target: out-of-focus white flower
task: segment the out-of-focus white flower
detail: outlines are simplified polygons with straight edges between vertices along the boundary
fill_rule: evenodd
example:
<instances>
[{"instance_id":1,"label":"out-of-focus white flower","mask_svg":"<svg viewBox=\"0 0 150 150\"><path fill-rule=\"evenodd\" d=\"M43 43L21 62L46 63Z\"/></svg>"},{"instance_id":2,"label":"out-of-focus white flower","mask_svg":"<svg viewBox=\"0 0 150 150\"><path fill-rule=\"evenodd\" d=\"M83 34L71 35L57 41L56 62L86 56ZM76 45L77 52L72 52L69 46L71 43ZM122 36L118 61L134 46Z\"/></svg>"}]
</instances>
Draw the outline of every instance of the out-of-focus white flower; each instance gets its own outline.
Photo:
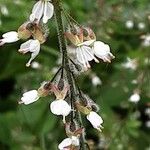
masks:
<instances>
[{"instance_id":1,"label":"out-of-focus white flower","mask_svg":"<svg viewBox=\"0 0 150 150\"><path fill-rule=\"evenodd\" d=\"M126 69L136 70L138 65L137 60L138 59L133 59L127 58L127 61L126 62L122 64L122 68L123 67Z\"/></svg>"},{"instance_id":2,"label":"out-of-focus white flower","mask_svg":"<svg viewBox=\"0 0 150 150\"><path fill-rule=\"evenodd\" d=\"M96 75L92 75L92 82L93 86L97 86L102 84L102 83L101 79L97 76Z\"/></svg>"},{"instance_id":3,"label":"out-of-focus white flower","mask_svg":"<svg viewBox=\"0 0 150 150\"><path fill-rule=\"evenodd\" d=\"M146 47L150 46L150 34L146 34L148 35L144 35L141 37L143 40L142 45Z\"/></svg>"},{"instance_id":4,"label":"out-of-focus white flower","mask_svg":"<svg viewBox=\"0 0 150 150\"><path fill-rule=\"evenodd\" d=\"M53 101L50 105L51 112L56 115L62 115L63 117L63 121L65 124L65 117L68 116L71 111L71 107L65 100L61 99Z\"/></svg>"},{"instance_id":5,"label":"out-of-focus white flower","mask_svg":"<svg viewBox=\"0 0 150 150\"><path fill-rule=\"evenodd\" d=\"M149 116L150 118L150 108L146 108L145 110L145 114Z\"/></svg>"},{"instance_id":6,"label":"out-of-focus white flower","mask_svg":"<svg viewBox=\"0 0 150 150\"><path fill-rule=\"evenodd\" d=\"M105 62L106 62L110 63L113 58L115 58L113 54L110 52L110 48L109 45L106 44L100 41L95 41L93 47L94 53L97 57L101 59Z\"/></svg>"},{"instance_id":7,"label":"out-of-focus white flower","mask_svg":"<svg viewBox=\"0 0 150 150\"><path fill-rule=\"evenodd\" d=\"M15 42L19 40L18 33L15 31L12 31L8 32L2 35L2 37L4 38L0 39L0 46L1 46L6 43L11 43Z\"/></svg>"},{"instance_id":8,"label":"out-of-focus white flower","mask_svg":"<svg viewBox=\"0 0 150 150\"><path fill-rule=\"evenodd\" d=\"M141 31L142 30L145 28L145 23L144 22L140 22L139 24L138 22L138 27Z\"/></svg>"},{"instance_id":9,"label":"out-of-focus white flower","mask_svg":"<svg viewBox=\"0 0 150 150\"><path fill-rule=\"evenodd\" d=\"M22 97L20 102L18 103L20 104L24 103L26 105L30 104L38 100L39 98L39 96L37 90L32 90L27 92L26 91L23 95L23 97Z\"/></svg>"},{"instance_id":10,"label":"out-of-focus white flower","mask_svg":"<svg viewBox=\"0 0 150 150\"><path fill-rule=\"evenodd\" d=\"M138 84L138 81L135 79L130 82L133 84Z\"/></svg>"},{"instance_id":11,"label":"out-of-focus white flower","mask_svg":"<svg viewBox=\"0 0 150 150\"><path fill-rule=\"evenodd\" d=\"M67 138L62 141L59 145L59 147L58 145L59 150L68 150L71 148L68 148L72 145L76 147L77 146L79 146L80 141L79 143L79 138L75 136L71 136L70 138Z\"/></svg>"},{"instance_id":12,"label":"out-of-focus white flower","mask_svg":"<svg viewBox=\"0 0 150 150\"><path fill-rule=\"evenodd\" d=\"M26 65L27 67L30 66L31 63L34 58L39 54L40 48L40 42L38 40L34 40L32 39L30 40L29 40L21 45L19 51L18 49L19 52L24 54L28 52L29 52L33 53L31 54L31 58L30 59Z\"/></svg>"},{"instance_id":13,"label":"out-of-focus white flower","mask_svg":"<svg viewBox=\"0 0 150 150\"><path fill-rule=\"evenodd\" d=\"M128 20L128 22L127 20L125 24L126 28L131 29L134 27L134 22L132 20Z\"/></svg>"},{"instance_id":14,"label":"out-of-focus white flower","mask_svg":"<svg viewBox=\"0 0 150 150\"><path fill-rule=\"evenodd\" d=\"M31 63L31 67L34 69L38 69L42 66L37 62L35 61Z\"/></svg>"},{"instance_id":15,"label":"out-of-focus white flower","mask_svg":"<svg viewBox=\"0 0 150 150\"><path fill-rule=\"evenodd\" d=\"M145 126L148 128L150 128L150 120L149 120L145 122Z\"/></svg>"},{"instance_id":16,"label":"out-of-focus white flower","mask_svg":"<svg viewBox=\"0 0 150 150\"><path fill-rule=\"evenodd\" d=\"M9 12L6 6L4 5L2 5L1 8L1 12L4 16L8 16Z\"/></svg>"},{"instance_id":17,"label":"out-of-focus white flower","mask_svg":"<svg viewBox=\"0 0 150 150\"><path fill-rule=\"evenodd\" d=\"M50 4L50 0L39 0L34 6L32 10L32 14L30 16L30 20L32 23L35 19L36 20L39 22L41 19L42 17L43 23L47 23L48 20L53 16L54 10L54 6L53 6L51 2Z\"/></svg>"},{"instance_id":18,"label":"out-of-focus white flower","mask_svg":"<svg viewBox=\"0 0 150 150\"><path fill-rule=\"evenodd\" d=\"M135 92L136 93L134 93L130 96L129 101L135 103L139 102L140 98L140 95L139 94Z\"/></svg>"},{"instance_id":19,"label":"out-of-focus white flower","mask_svg":"<svg viewBox=\"0 0 150 150\"><path fill-rule=\"evenodd\" d=\"M102 118L96 113L96 112L92 111L87 115L87 119L89 120L93 127L100 131L101 131L102 125L101 125L103 122Z\"/></svg>"}]
</instances>

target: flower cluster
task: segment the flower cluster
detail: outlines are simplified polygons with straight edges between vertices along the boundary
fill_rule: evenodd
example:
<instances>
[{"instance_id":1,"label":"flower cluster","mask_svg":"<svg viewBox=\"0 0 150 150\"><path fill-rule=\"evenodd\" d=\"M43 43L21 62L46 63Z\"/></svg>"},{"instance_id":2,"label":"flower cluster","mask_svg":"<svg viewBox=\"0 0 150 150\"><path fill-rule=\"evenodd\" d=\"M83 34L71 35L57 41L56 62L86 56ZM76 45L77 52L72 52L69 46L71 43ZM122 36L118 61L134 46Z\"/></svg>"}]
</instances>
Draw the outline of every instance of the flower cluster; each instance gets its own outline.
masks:
<instances>
[{"instance_id":1,"label":"flower cluster","mask_svg":"<svg viewBox=\"0 0 150 150\"><path fill-rule=\"evenodd\" d=\"M63 37L64 34L68 38L72 45L68 45L68 50L65 46L62 52L62 61L61 66L55 74L53 79L49 81L43 83L38 90L31 90L24 93L19 103L27 105L36 102L40 97L44 97L50 95L50 94L55 96L54 101L51 102L50 106L50 110L53 114L58 116L62 116L63 123L65 127L68 138L64 139L57 147L61 150L79 150L81 144L80 140L82 137L85 143L83 136L84 136L84 128L81 124L82 121L77 118L81 112L96 130L101 131L102 127L103 119L98 114L99 108L95 102L89 97L81 91L77 83L75 73L71 68L71 64L78 68L77 66L80 65L82 69L86 70L91 67L89 62L93 60L98 63L100 59L106 62L110 63L114 56L110 51L110 46L101 41L97 41L96 36L92 29L87 27L83 27L73 23L69 27L67 31L60 32L63 28L61 23L60 23L58 32L58 36ZM47 23L50 18L52 18L54 11L54 6L59 8L61 10L61 5L57 4L59 1L53 3L49 0L39 0L34 6L31 14L28 20L19 27L17 31L11 31L6 33L2 35L2 39L0 39L0 47L6 43L12 43L22 39L27 41L20 46L19 53L25 54L29 52L31 53L31 57L25 66L30 66L33 59L39 54L40 50L40 45L46 41L47 35L47 31L43 29L43 25ZM93 74L92 78L92 82L94 86L101 85L101 80L97 76ZM73 60L68 55L73 50ZM57 24L60 20L59 16L57 21L57 12L56 14L56 18ZM60 39L60 48L61 50L63 45ZM134 95L131 99L135 99ZM63 53L65 50L65 54ZM64 42L65 44L65 37Z\"/></svg>"},{"instance_id":2,"label":"flower cluster","mask_svg":"<svg viewBox=\"0 0 150 150\"><path fill-rule=\"evenodd\" d=\"M29 67L33 59L39 54L40 50L40 45L44 43L46 40L47 35L43 29L42 28L42 23L47 23L48 20L53 16L54 10L52 3L50 3L50 0L39 0L34 6L32 10L32 14L30 15L29 20L24 23L19 27L17 32L15 31L11 31L6 33L2 35L2 39L0 39L0 46L4 45L6 43L12 43L17 41L21 39L25 40L28 39L29 40L21 45L19 50L18 51L23 54L30 52L32 53L31 56L30 60L27 62L26 66ZM43 20L41 24L41 19ZM30 39L29 38L32 38Z\"/></svg>"},{"instance_id":3,"label":"flower cluster","mask_svg":"<svg viewBox=\"0 0 150 150\"><path fill-rule=\"evenodd\" d=\"M98 63L100 61L96 58L102 59L105 63L106 62L110 63L113 58L115 58L113 54L110 51L110 46L101 41L97 41L96 38L95 33L90 28L86 27L80 27L76 25L75 25L71 27L69 27L68 31L66 31L65 35L71 42L73 44L76 57L77 61L81 64L82 64L86 70L91 67L90 66L89 62L93 60ZM69 52L69 49L68 50Z\"/></svg>"}]
</instances>

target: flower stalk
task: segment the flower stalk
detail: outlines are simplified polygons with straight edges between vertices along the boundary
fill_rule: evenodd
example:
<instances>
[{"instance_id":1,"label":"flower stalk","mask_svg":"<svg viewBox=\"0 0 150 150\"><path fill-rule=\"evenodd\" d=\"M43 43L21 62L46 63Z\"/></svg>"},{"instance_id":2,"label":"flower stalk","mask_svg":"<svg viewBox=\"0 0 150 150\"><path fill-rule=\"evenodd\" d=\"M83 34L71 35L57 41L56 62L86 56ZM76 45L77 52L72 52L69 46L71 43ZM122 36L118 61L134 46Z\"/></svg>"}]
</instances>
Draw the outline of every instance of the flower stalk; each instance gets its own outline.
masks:
<instances>
[{"instance_id":1,"label":"flower stalk","mask_svg":"<svg viewBox=\"0 0 150 150\"><path fill-rule=\"evenodd\" d=\"M55 10L55 18L57 27L57 31L59 43L59 47L62 55L62 65L66 72L66 77L67 75L68 82L70 86L70 92L71 100L70 98L71 102L70 101L71 105L72 110L73 110L75 110L74 101L76 95L75 94L75 87L70 66L68 57L67 52L67 46L66 39L64 35L65 31L64 30L64 26L62 18L62 10L63 10L61 6L61 1L59 0L53 0L53 2L52 2L54 6ZM81 141L80 140L82 150L86 150L85 144L85 140L84 133L82 133L81 138L80 137ZM72 111L71 114L71 122L73 122L74 116L74 112ZM79 119L81 125L82 125L82 121L80 117L80 121ZM78 113L80 112L75 112ZM78 115L80 115L79 113Z\"/></svg>"}]
</instances>

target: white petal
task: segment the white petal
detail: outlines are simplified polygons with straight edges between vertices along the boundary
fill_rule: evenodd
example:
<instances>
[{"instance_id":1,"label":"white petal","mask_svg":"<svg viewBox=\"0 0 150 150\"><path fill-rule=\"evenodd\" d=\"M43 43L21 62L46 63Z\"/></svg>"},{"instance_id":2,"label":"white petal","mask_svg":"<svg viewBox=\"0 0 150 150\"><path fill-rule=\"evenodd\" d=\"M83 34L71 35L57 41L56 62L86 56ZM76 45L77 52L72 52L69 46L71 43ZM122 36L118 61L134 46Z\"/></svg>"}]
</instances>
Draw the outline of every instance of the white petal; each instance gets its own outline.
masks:
<instances>
[{"instance_id":1,"label":"white petal","mask_svg":"<svg viewBox=\"0 0 150 150\"><path fill-rule=\"evenodd\" d=\"M72 145L77 146L79 146L80 142L78 137L74 136L71 137L72 143Z\"/></svg>"},{"instance_id":2,"label":"white petal","mask_svg":"<svg viewBox=\"0 0 150 150\"><path fill-rule=\"evenodd\" d=\"M2 35L3 39L1 40L5 43L10 43L15 42L19 40L18 35L18 33L14 31L9 31L11 32L8 32Z\"/></svg>"},{"instance_id":3,"label":"white petal","mask_svg":"<svg viewBox=\"0 0 150 150\"><path fill-rule=\"evenodd\" d=\"M12 31L8 32L2 35L3 38L9 38L10 36L13 37L13 36L17 37L18 35L19 34L15 31Z\"/></svg>"},{"instance_id":4,"label":"white petal","mask_svg":"<svg viewBox=\"0 0 150 150\"><path fill-rule=\"evenodd\" d=\"M106 44L100 41L96 41L95 43L94 41L94 52L97 57L101 56L99 57L106 55L108 55L106 54L110 52L110 47Z\"/></svg>"},{"instance_id":5,"label":"white petal","mask_svg":"<svg viewBox=\"0 0 150 150\"><path fill-rule=\"evenodd\" d=\"M86 46L82 46L82 48L84 55L88 61L90 61L94 59L94 54L93 56L92 49L90 47Z\"/></svg>"},{"instance_id":6,"label":"white petal","mask_svg":"<svg viewBox=\"0 0 150 150\"><path fill-rule=\"evenodd\" d=\"M37 90L32 90L30 91L26 92L22 95L24 96L27 96L36 97L38 94Z\"/></svg>"},{"instance_id":7,"label":"white petal","mask_svg":"<svg viewBox=\"0 0 150 150\"><path fill-rule=\"evenodd\" d=\"M100 41L96 41L96 43L95 41L93 47L94 53L97 57L101 59L105 62L109 62L110 64L111 60L111 59L115 58L111 52L110 53L110 49L109 45L106 44Z\"/></svg>"},{"instance_id":8,"label":"white petal","mask_svg":"<svg viewBox=\"0 0 150 150\"><path fill-rule=\"evenodd\" d=\"M53 16L54 10L54 6L49 2L45 2L44 10L43 23L47 23L48 19L49 19Z\"/></svg>"},{"instance_id":9,"label":"white petal","mask_svg":"<svg viewBox=\"0 0 150 150\"><path fill-rule=\"evenodd\" d=\"M86 61L83 55L81 47L77 47L79 48L76 48L77 60L84 65L85 63L86 65Z\"/></svg>"},{"instance_id":10,"label":"white petal","mask_svg":"<svg viewBox=\"0 0 150 150\"><path fill-rule=\"evenodd\" d=\"M59 149L60 150L64 150L66 146L67 147L70 146L72 144L72 140L69 138L64 139L61 143L60 143L58 147Z\"/></svg>"},{"instance_id":11,"label":"white petal","mask_svg":"<svg viewBox=\"0 0 150 150\"><path fill-rule=\"evenodd\" d=\"M101 125L103 122L102 118L95 112L93 111L92 110L88 116L87 114L87 118L93 126L94 128L98 129L102 126Z\"/></svg>"},{"instance_id":12,"label":"white petal","mask_svg":"<svg viewBox=\"0 0 150 150\"><path fill-rule=\"evenodd\" d=\"M44 4L44 2L40 0L40 1L37 2L34 6L32 10L32 14L30 16L30 20L31 22L35 20L36 19L39 21L41 18L43 14Z\"/></svg>"},{"instance_id":13,"label":"white petal","mask_svg":"<svg viewBox=\"0 0 150 150\"><path fill-rule=\"evenodd\" d=\"M30 45L30 49L29 47L30 51L30 52L34 52L39 51L40 47L40 42L37 40L31 40Z\"/></svg>"},{"instance_id":14,"label":"white petal","mask_svg":"<svg viewBox=\"0 0 150 150\"><path fill-rule=\"evenodd\" d=\"M28 40L28 41L22 44L21 45L19 51L19 52L26 53L30 50L30 45L32 41L33 40Z\"/></svg>"},{"instance_id":15,"label":"white petal","mask_svg":"<svg viewBox=\"0 0 150 150\"><path fill-rule=\"evenodd\" d=\"M130 96L129 101L137 103L140 99L140 95L138 93L134 93L134 94Z\"/></svg>"},{"instance_id":16,"label":"white petal","mask_svg":"<svg viewBox=\"0 0 150 150\"><path fill-rule=\"evenodd\" d=\"M39 99L38 92L36 90L32 90L30 91L29 91L23 94L23 97L21 99L22 103L24 103L26 105L34 102L38 100Z\"/></svg>"},{"instance_id":17,"label":"white petal","mask_svg":"<svg viewBox=\"0 0 150 150\"><path fill-rule=\"evenodd\" d=\"M35 59L35 57L39 54L40 50L40 44L38 40L32 40L30 44L29 51L32 52L31 57L30 59L26 65L28 67L29 67L33 59Z\"/></svg>"},{"instance_id":18,"label":"white petal","mask_svg":"<svg viewBox=\"0 0 150 150\"><path fill-rule=\"evenodd\" d=\"M71 106L64 100L56 100L52 102L50 106L51 112L56 115L58 115L67 116L71 111Z\"/></svg>"}]
</instances>

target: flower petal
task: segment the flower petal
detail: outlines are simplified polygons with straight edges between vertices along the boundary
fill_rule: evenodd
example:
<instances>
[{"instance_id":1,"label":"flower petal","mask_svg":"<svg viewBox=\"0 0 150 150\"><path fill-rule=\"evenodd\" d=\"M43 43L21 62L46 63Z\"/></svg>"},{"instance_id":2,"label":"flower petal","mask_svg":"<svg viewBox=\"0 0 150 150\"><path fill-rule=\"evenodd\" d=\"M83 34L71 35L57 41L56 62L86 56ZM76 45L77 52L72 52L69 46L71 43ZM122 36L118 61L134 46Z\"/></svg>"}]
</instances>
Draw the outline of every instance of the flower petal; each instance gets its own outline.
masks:
<instances>
[{"instance_id":1,"label":"flower petal","mask_svg":"<svg viewBox=\"0 0 150 150\"><path fill-rule=\"evenodd\" d=\"M37 2L34 6L32 10L32 14L30 16L30 21L32 22L36 19L39 21L41 18L43 14L44 4L44 2L40 0L40 1Z\"/></svg>"},{"instance_id":2,"label":"flower petal","mask_svg":"<svg viewBox=\"0 0 150 150\"><path fill-rule=\"evenodd\" d=\"M11 32L8 32L2 35L3 39L1 39L1 42L6 43L11 43L15 42L19 40L18 35L18 33L14 31L9 31Z\"/></svg>"},{"instance_id":3,"label":"flower petal","mask_svg":"<svg viewBox=\"0 0 150 150\"><path fill-rule=\"evenodd\" d=\"M56 100L52 102L50 106L51 112L56 115L60 115L67 116L71 111L71 106L64 100Z\"/></svg>"},{"instance_id":4,"label":"flower petal","mask_svg":"<svg viewBox=\"0 0 150 150\"><path fill-rule=\"evenodd\" d=\"M29 91L23 94L23 97L21 99L21 103L24 103L26 105L34 102L38 100L39 98L37 90L33 90Z\"/></svg>"},{"instance_id":5,"label":"flower petal","mask_svg":"<svg viewBox=\"0 0 150 150\"><path fill-rule=\"evenodd\" d=\"M22 44L21 45L19 50L18 51L24 54L28 52L30 49L30 45L32 41L33 40L28 40L28 41Z\"/></svg>"},{"instance_id":6,"label":"flower petal","mask_svg":"<svg viewBox=\"0 0 150 150\"><path fill-rule=\"evenodd\" d=\"M79 146L80 142L78 137L74 136L71 137L72 141L72 145L77 146Z\"/></svg>"},{"instance_id":7,"label":"flower petal","mask_svg":"<svg viewBox=\"0 0 150 150\"><path fill-rule=\"evenodd\" d=\"M48 19L49 19L53 16L54 10L54 6L49 2L45 2L44 9L43 23L47 23Z\"/></svg>"},{"instance_id":8,"label":"flower petal","mask_svg":"<svg viewBox=\"0 0 150 150\"><path fill-rule=\"evenodd\" d=\"M70 146L72 144L72 140L69 138L67 138L63 140L58 146L58 147L60 150L64 150L66 146L67 147Z\"/></svg>"},{"instance_id":9,"label":"flower petal","mask_svg":"<svg viewBox=\"0 0 150 150\"><path fill-rule=\"evenodd\" d=\"M109 45L106 44L100 41L96 41L96 43L95 41L93 47L94 53L97 57L101 59L105 62L109 62L110 64L111 60L111 59L115 58L111 52L110 53L110 49Z\"/></svg>"},{"instance_id":10,"label":"flower petal","mask_svg":"<svg viewBox=\"0 0 150 150\"><path fill-rule=\"evenodd\" d=\"M100 129L101 125L103 122L102 118L96 113L97 112L92 111L87 115L87 118L90 122L94 128L99 129Z\"/></svg>"}]
</instances>

